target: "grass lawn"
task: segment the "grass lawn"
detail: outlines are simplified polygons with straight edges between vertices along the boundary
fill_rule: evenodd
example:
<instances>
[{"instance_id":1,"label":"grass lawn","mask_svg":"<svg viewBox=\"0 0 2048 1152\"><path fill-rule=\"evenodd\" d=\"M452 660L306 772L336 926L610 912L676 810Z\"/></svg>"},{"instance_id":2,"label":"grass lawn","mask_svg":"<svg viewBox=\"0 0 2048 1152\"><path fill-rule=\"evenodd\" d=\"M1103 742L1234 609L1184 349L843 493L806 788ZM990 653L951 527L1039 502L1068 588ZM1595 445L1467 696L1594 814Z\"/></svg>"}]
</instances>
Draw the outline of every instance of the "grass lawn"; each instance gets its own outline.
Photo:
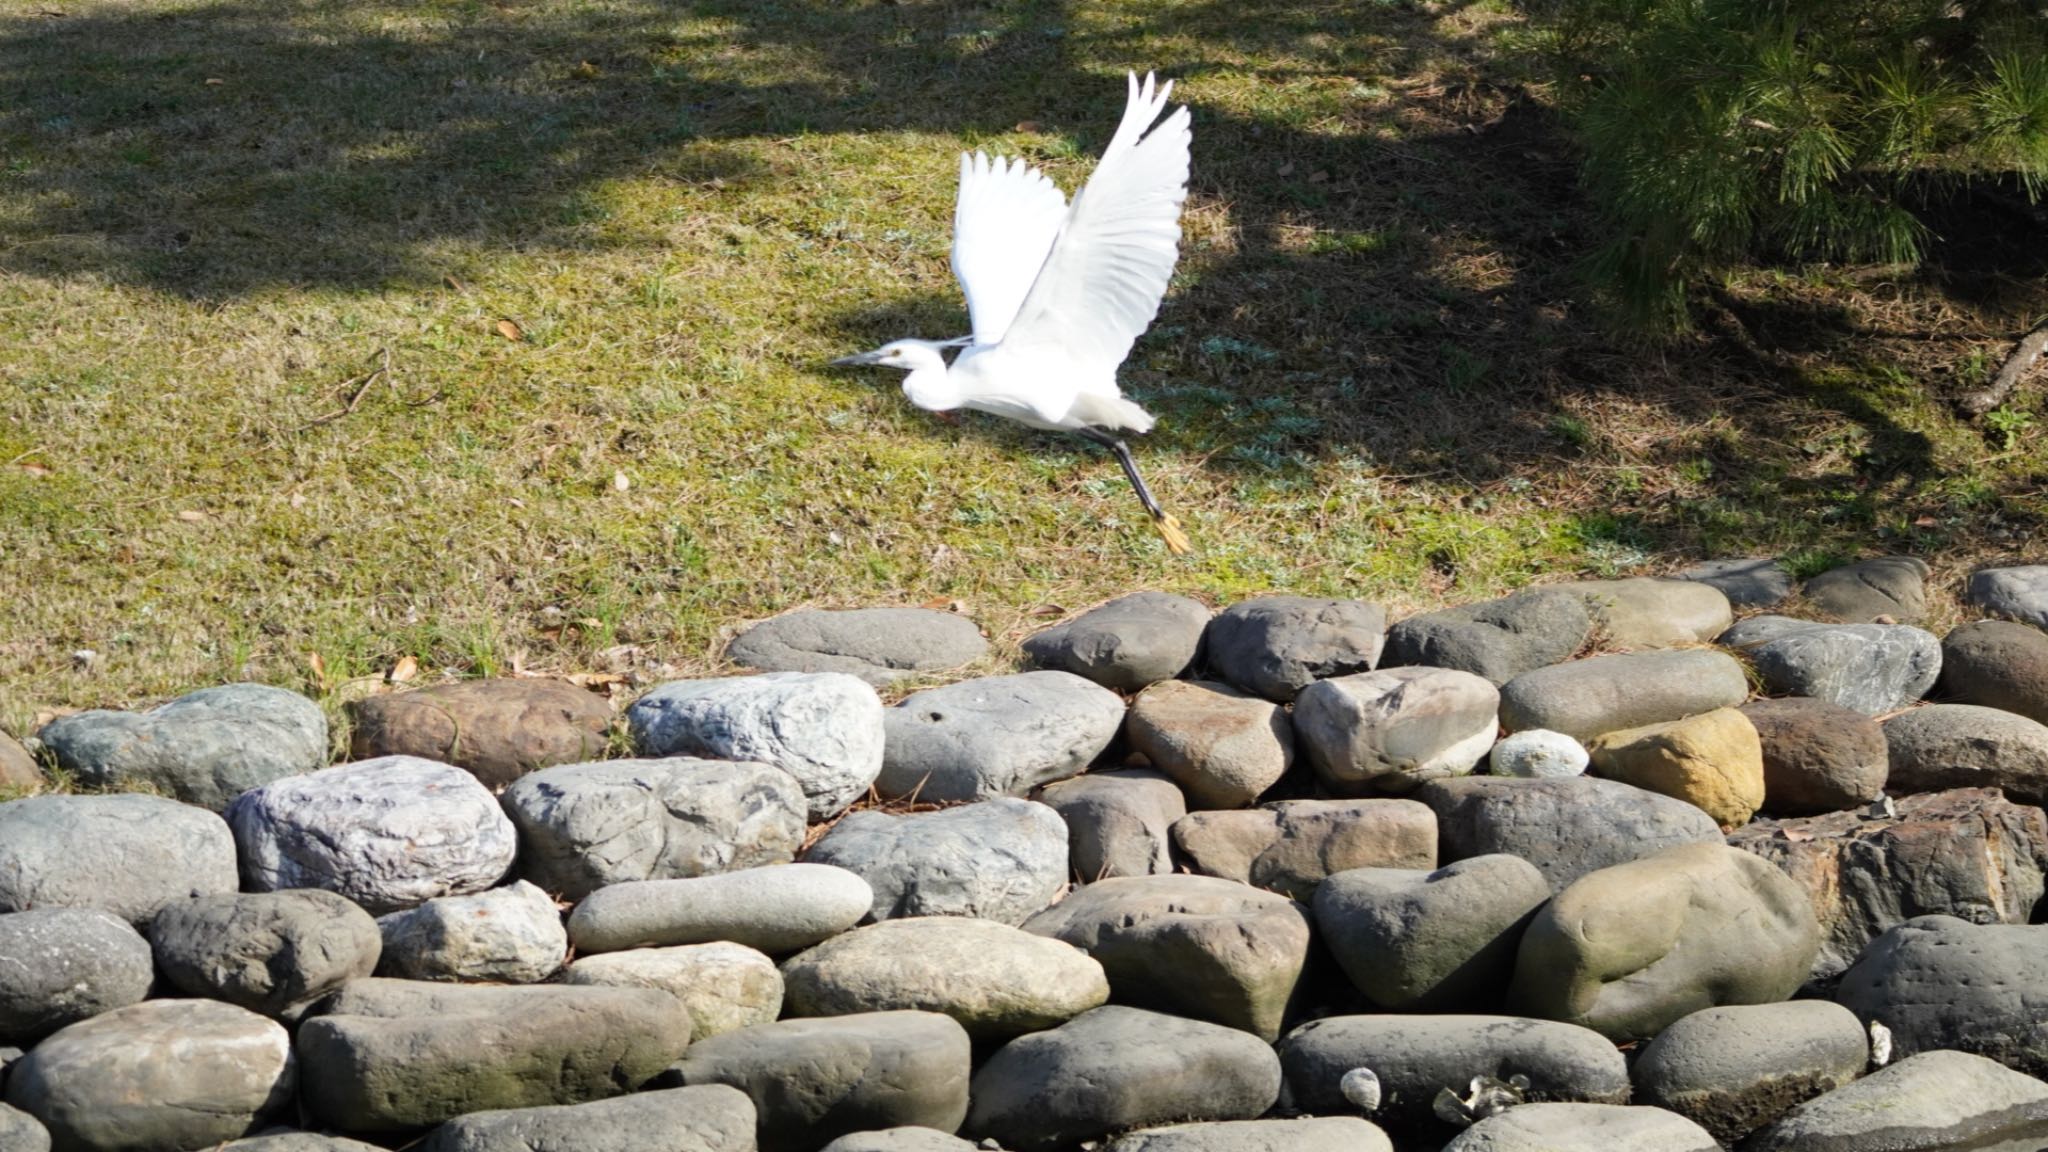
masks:
<instances>
[{"instance_id":1,"label":"grass lawn","mask_svg":"<svg viewBox=\"0 0 2048 1152\"><path fill-rule=\"evenodd\" d=\"M427 678L533 669L674 675L710 669L734 626L798 605L961 602L1004 647L1054 614L1144 586L1224 601L1267 590L1373 597L1403 612L1567 575L1654 572L1699 556L1775 552L1807 571L1856 554L1907 550L1951 576L1982 559L2017 556L2048 510L2039 400L2029 392L1990 429L1955 419L1947 398L1977 382L2048 303L2048 247L1958 225L1919 273L1794 268L1728 280L1697 335L1652 348L1607 333L1572 272L1594 235L1522 21L1505 5L1210 0L1086 3L1051 0L13 0L0 7L0 726L20 733L45 709L146 702L224 679L255 678L336 700L409 657ZM1154 488L1197 541L1193 557L1169 557L1105 453L975 416L953 426L910 408L890 376L826 369L823 361L903 335L964 332L965 312L945 262L958 151L976 146L1031 156L1071 191L1116 122L1128 67L1173 76L1195 115L1195 177L1176 285L1122 380L1162 423L1137 449Z\"/></svg>"}]
</instances>

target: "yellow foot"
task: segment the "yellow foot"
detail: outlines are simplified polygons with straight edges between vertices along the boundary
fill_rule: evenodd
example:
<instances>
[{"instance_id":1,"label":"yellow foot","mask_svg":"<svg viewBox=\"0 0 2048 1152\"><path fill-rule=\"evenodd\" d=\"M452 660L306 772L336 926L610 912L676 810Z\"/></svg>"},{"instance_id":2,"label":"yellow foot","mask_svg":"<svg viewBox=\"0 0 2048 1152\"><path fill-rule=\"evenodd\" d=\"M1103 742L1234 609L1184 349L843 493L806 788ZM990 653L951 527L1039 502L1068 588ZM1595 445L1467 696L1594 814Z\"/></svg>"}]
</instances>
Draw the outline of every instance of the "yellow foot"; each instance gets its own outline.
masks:
<instances>
[{"instance_id":1,"label":"yellow foot","mask_svg":"<svg viewBox=\"0 0 2048 1152\"><path fill-rule=\"evenodd\" d=\"M1156 529L1166 545L1170 553L1177 555L1185 555L1191 551L1191 542L1181 527L1178 520L1170 514L1162 514L1154 520Z\"/></svg>"}]
</instances>

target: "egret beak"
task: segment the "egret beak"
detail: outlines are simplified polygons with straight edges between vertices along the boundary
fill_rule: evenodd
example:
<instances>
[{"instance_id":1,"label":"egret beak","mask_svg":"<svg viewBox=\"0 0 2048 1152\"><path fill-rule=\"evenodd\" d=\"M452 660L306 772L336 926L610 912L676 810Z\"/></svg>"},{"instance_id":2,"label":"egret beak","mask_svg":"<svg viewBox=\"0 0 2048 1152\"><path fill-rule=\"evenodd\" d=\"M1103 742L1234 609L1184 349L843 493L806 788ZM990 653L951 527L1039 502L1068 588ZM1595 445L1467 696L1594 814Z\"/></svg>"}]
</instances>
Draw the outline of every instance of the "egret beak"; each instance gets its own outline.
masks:
<instances>
[{"instance_id":1,"label":"egret beak","mask_svg":"<svg viewBox=\"0 0 2048 1152\"><path fill-rule=\"evenodd\" d=\"M877 350L838 358L830 361L830 366L867 366L881 363L881 353Z\"/></svg>"}]
</instances>

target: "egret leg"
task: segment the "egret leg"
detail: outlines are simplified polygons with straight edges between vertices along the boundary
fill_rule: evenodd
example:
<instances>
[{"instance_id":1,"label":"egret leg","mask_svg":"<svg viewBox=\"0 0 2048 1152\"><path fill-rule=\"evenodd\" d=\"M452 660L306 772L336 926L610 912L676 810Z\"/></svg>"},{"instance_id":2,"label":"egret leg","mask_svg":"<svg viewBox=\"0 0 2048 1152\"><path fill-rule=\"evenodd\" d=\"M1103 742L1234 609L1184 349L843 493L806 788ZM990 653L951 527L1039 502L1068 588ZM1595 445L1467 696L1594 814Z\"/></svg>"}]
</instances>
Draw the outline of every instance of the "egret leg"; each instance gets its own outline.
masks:
<instances>
[{"instance_id":1,"label":"egret leg","mask_svg":"<svg viewBox=\"0 0 2048 1152\"><path fill-rule=\"evenodd\" d=\"M1127 445L1111 433L1092 427L1079 430L1080 435L1111 450L1116 457L1126 477L1153 521L1156 529L1171 553L1178 555L1191 552L1191 543L1175 517L1164 511L1153 496L1139 471Z\"/></svg>"}]
</instances>

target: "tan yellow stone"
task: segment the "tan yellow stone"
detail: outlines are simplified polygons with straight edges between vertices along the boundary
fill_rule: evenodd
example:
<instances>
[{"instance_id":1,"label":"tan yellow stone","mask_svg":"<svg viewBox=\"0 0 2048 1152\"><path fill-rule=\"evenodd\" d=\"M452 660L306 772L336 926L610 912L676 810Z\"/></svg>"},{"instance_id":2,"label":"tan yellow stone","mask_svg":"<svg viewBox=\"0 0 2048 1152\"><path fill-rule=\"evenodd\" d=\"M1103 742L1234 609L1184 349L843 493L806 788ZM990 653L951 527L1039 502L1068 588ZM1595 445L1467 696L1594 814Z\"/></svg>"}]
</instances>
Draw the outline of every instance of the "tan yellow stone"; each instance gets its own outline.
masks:
<instances>
[{"instance_id":1,"label":"tan yellow stone","mask_svg":"<svg viewBox=\"0 0 2048 1152\"><path fill-rule=\"evenodd\" d=\"M1597 774L1692 803L1725 827L1742 825L1760 808L1765 796L1762 744L1753 722L1734 708L1724 708L1680 720L1602 734L1588 745L1592 769Z\"/></svg>"}]
</instances>

